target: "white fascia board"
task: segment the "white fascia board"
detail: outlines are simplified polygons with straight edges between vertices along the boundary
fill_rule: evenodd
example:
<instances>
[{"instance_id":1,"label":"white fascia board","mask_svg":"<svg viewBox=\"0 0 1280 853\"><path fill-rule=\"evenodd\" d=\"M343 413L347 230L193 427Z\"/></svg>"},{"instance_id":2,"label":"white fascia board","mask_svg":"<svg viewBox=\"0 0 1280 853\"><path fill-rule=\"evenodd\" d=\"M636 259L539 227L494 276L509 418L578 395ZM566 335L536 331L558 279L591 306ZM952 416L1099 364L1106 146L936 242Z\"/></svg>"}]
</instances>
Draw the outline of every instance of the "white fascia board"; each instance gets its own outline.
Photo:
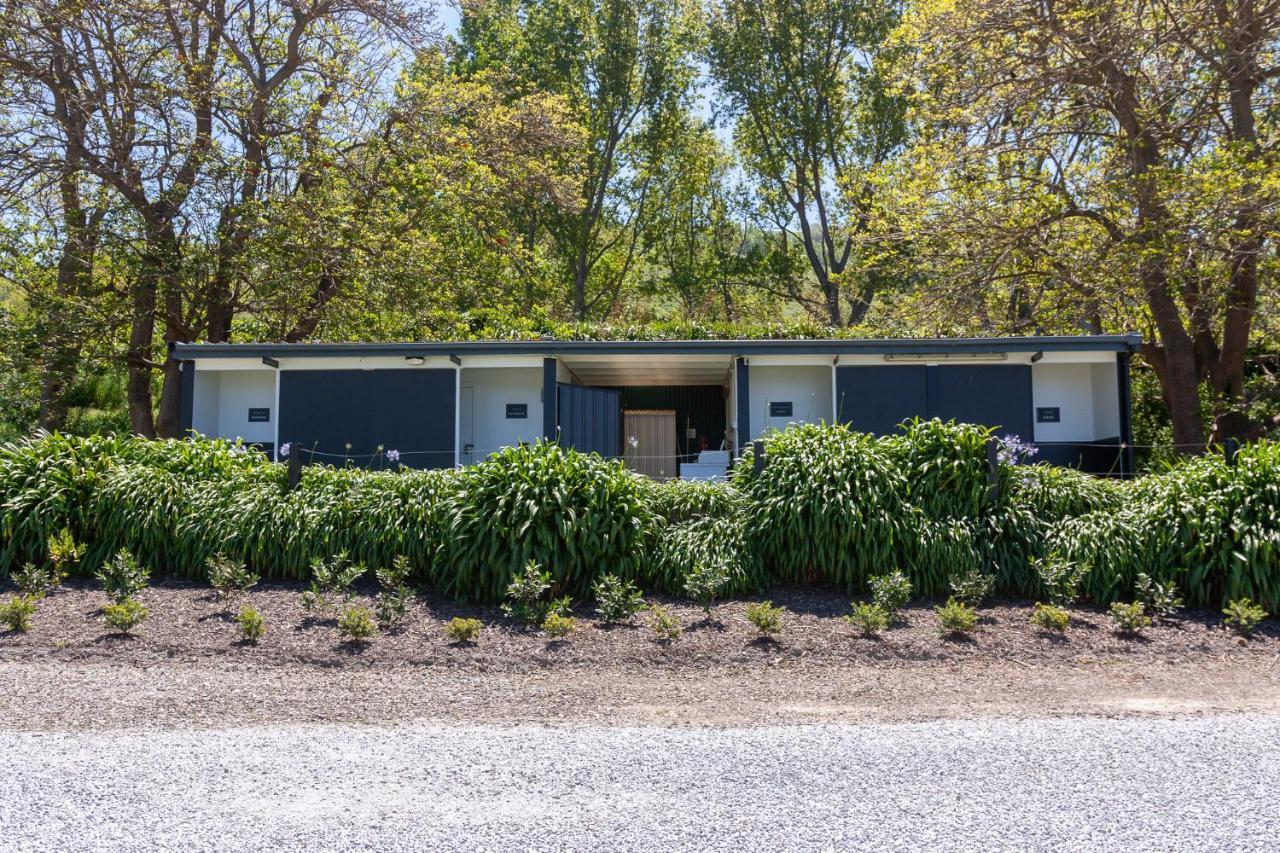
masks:
<instances>
[{"instance_id":1,"label":"white fascia board","mask_svg":"<svg viewBox=\"0 0 1280 853\"><path fill-rule=\"evenodd\" d=\"M748 357L748 367L761 366L830 366L836 357L829 354L805 354L803 355L752 355ZM843 364L848 357L841 355L840 360ZM874 356L877 361L881 360L881 356Z\"/></svg>"}]
</instances>

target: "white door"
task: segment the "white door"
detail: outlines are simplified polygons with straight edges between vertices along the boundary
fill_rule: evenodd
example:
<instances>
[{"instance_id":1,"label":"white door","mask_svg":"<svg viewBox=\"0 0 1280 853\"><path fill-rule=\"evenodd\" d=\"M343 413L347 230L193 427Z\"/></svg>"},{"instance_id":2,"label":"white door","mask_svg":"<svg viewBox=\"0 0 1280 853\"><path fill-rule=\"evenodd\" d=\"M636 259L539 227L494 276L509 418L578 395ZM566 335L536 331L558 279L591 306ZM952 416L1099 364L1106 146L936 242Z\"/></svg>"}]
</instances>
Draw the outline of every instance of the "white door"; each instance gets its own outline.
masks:
<instances>
[{"instance_id":1,"label":"white door","mask_svg":"<svg viewBox=\"0 0 1280 853\"><path fill-rule=\"evenodd\" d=\"M474 399L474 386L460 386L459 405L459 461L461 465L469 465L475 461L475 422Z\"/></svg>"}]
</instances>

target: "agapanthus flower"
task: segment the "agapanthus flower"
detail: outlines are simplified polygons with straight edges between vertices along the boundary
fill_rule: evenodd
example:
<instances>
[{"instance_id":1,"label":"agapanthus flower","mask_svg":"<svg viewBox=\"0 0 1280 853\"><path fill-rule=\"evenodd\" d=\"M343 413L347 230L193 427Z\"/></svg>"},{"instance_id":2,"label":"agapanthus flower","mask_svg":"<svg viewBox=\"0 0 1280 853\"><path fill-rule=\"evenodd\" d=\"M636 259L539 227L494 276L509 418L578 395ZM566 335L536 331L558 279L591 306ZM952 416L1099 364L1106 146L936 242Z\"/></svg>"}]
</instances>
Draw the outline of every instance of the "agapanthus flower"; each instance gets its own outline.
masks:
<instances>
[{"instance_id":1,"label":"agapanthus flower","mask_svg":"<svg viewBox=\"0 0 1280 853\"><path fill-rule=\"evenodd\" d=\"M279 446L278 454L280 459L288 458L291 447L291 442L286 442Z\"/></svg>"},{"instance_id":2,"label":"agapanthus flower","mask_svg":"<svg viewBox=\"0 0 1280 853\"><path fill-rule=\"evenodd\" d=\"M389 449L384 453L388 462L397 463L400 461L400 452L396 449Z\"/></svg>"}]
</instances>

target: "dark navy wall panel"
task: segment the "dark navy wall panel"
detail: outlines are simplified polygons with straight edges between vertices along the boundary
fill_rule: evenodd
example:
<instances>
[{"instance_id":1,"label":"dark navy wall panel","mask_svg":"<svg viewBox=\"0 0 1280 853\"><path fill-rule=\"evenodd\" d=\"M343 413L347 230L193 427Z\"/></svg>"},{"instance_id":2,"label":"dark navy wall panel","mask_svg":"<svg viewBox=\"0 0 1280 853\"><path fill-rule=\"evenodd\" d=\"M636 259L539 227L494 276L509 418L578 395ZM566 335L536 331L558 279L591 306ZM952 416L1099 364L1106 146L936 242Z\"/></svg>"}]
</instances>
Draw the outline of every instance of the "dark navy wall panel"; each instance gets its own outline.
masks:
<instances>
[{"instance_id":1,"label":"dark navy wall panel","mask_svg":"<svg viewBox=\"0 0 1280 853\"><path fill-rule=\"evenodd\" d=\"M1033 435L1031 367L1027 365L942 365L928 367L929 381L929 417L998 428L998 435L1017 435L1029 442Z\"/></svg>"},{"instance_id":2,"label":"dark navy wall panel","mask_svg":"<svg viewBox=\"0 0 1280 853\"><path fill-rule=\"evenodd\" d=\"M836 366L836 410L839 421L849 424L855 430L880 435L893 433L902 421L915 417L928 417L927 378L925 365L862 365L856 366Z\"/></svg>"},{"instance_id":3,"label":"dark navy wall panel","mask_svg":"<svg viewBox=\"0 0 1280 853\"><path fill-rule=\"evenodd\" d=\"M456 394L457 373L452 369L393 369L385 370L340 370L284 371L280 372L279 440L328 454L347 455L357 464L368 464L379 447L401 451L401 464L417 468L438 468L454 466ZM344 459L317 455L315 461L341 465ZM373 467L384 467L382 458L372 460Z\"/></svg>"},{"instance_id":4,"label":"dark navy wall panel","mask_svg":"<svg viewBox=\"0 0 1280 853\"><path fill-rule=\"evenodd\" d=\"M564 447L572 447L583 452L592 452L611 458L621 456L621 393L614 389L585 387L561 383L557 389L560 442Z\"/></svg>"},{"instance_id":5,"label":"dark navy wall panel","mask_svg":"<svg viewBox=\"0 0 1280 853\"><path fill-rule=\"evenodd\" d=\"M737 443L734 456L739 458L753 437L750 420L750 400L749 367L745 358L739 357L735 361L736 369L736 414L737 424L736 429Z\"/></svg>"},{"instance_id":6,"label":"dark navy wall panel","mask_svg":"<svg viewBox=\"0 0 1280 853\"><path fill-rule=\"evenodd\" d=\"M195 387L195 361L184 361L179 363L180 418L179 423L180 436L187 437L193 426L193 422Z\"/></svg>"}]
</instances>

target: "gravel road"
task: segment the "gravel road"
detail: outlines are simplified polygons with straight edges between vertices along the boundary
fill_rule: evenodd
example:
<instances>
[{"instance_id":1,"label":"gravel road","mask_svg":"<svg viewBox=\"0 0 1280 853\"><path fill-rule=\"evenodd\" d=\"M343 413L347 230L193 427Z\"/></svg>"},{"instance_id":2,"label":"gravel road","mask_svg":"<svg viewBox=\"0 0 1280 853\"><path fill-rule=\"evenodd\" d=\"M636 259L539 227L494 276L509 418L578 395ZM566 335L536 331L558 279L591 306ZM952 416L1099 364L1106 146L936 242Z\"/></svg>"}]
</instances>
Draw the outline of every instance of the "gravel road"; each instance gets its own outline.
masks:
<instances>
[{"instance_id":1,"label":"gravel road","mask_svg":"<svg viewBox=\"0 0 1280 853\"><path fill-rule=\"evenodd\" d=\"M598 727L308 726L72 733L0 732L5 778L0 789L0 850L301 849L436 850L851 850L1274 850L1280 831L1280 716L1241 715L1178 719L973 720L890 725L727 728Z\"/></svg>"}]
</instances>

